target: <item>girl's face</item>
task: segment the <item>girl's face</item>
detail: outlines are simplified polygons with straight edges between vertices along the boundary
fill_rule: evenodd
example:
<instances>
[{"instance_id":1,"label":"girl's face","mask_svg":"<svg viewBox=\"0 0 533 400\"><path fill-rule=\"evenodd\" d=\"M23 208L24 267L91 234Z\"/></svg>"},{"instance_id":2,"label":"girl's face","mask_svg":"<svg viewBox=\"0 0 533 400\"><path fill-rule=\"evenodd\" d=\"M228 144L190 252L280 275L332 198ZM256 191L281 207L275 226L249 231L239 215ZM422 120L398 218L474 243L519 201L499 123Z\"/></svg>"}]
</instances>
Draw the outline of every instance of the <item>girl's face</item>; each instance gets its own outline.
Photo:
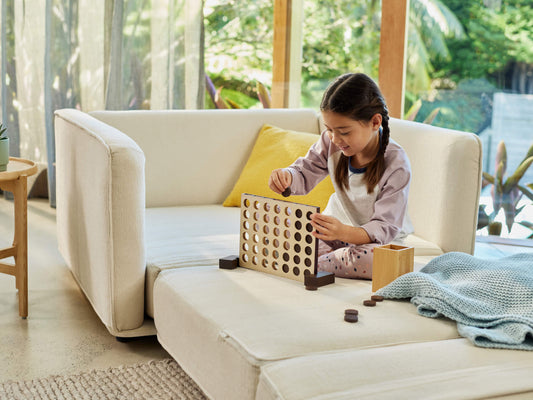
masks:
<instances>
[{"instance_id":1,"label":"girl's face","mask_svg":"<svg viewBox=\"0 0 533 400\"><path fill-rule=\"evenodd\" d=\"M369 122L354 120L346 116L330 111L322 111L322 119L327 129L327 133L334 144L339 147L345 156L372 156L379 144L379 139L378 134L382 119L381 114L375 114Z\"/></svg>"}]
</instances>

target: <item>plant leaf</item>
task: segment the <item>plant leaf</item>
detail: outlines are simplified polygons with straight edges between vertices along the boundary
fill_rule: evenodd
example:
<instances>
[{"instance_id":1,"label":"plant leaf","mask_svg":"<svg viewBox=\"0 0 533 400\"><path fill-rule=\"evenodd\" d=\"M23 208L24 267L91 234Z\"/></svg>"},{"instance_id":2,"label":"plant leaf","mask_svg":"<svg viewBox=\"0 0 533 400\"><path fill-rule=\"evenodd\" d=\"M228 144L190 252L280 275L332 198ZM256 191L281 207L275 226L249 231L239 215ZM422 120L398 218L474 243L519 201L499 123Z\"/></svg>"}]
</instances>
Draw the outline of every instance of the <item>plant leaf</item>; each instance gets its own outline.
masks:
<instances>
[{"instance_id":1,"label":"plant leaf","mask_svg":"<svg viewBox=\"0 0 533 400\"><path fill-rule=\"evenodd\" d=\"M216 91L215 100L215 104L218 109L226 109L228 108L224 100L221 95L222 87L221 87Z\"/></svg>"},{"instance_id":2,"label":"plant leaf","mask_svg":"<svg viewBox=\"0 0 533 400\"><path fill-rule=\"evenodd\" d=\"M508 192L514 187L515 187L533 162L533 155L520 164L513 174L507 179L503 188L503 192Z\"/></svg>"},{"instance_id":3,"label":"plant leaf","mask_svg":"<svg viewBox=\"0 0 533 400\"><path fill-rule=\"evenodd\" d=\"M507 154L506 147L504 141L500 141L497 147L497 150L495 158L495 170L496 168L496 171L503 162L503 167L501 175L502 179L506 171L507 165Z\"/></svg>"},{"instance_id":4,"label":"plant leaf","mask_svg":"<svg viewBox=\"0 0 533 400\"><path fill-rule=\"evenodd\" d=\"M234 101L228 98L227 97L226 101L232 109L240 109L241 107Z\"/></svg>"},{"instance_id":5,"label":"plant leaf","mask_svg":"<svg viewBox=\"0 0 533 400\"><path fill-rule=\"evenodd\" d=\"M208 75L206 74L205 73L206 83L206 89L215 107L217 107L216 100L215 102L216 94L216 90L214 85L212 81Z\"/></svg>"},{"instance_id":6,"label":"plant leaf","mask_svg":"<svg viewBox=\"0 0 533 400\"><path fill-rule=\"evenodd\" d=\"M532 230L533 230L533 224L532 222L521 220L523 221L516 222L519 224Z\"/></svg>"},{"instance_id":7,"label":"plant leaf","mask_svg":"<svg viewBox=\"0 0 533 400\"><path fill-rule=\"evenodd\" d=\"M505 213L506 225L510 233L512 227L513 226L516 214L515 213L515 205L510 202L503 202L502 207L503 208Z\"/></svg>"},{"instance_id":8,"label":"plant leaf","mask_svg":"<svg viewBox=\"0 0 533 400\"><path fill-rule=\"evenodd\" d=\"M424 123L431 125L438 114L440 110L440 108L438 107L436 108L435 108L423 122Z\"/></svg>"},{"instance_id":9,"label":"plant leaf","mask_svg":"<svg viewBox=\"0 0 533 400\"><path fill-rule=\"evenodd\" d=\"M527 152L525 157L524 158L521 162L520 164L521 164L528 159L528 158L533 157L533 143L532 143L528 150L528 152Z\"/></svg>"},{"instance_id":10,"label":"plant leaf","mask_svg":"<svg viewBox=\"0 0 533 400\"><path fill-rule=\"evenodd\" d=\"M271 98L268 90L260 81L256 81L256 88L258 96L259 99L263 106L263 108L271 108Z\"/></svg>"},{"instance_id":11,"label":"plant leaf","mask_svg":"<svg viewBox=\"0 0 533 400\"><path fill-rule=\"evenodd\" d=\"M522 185L517 185L517 186L522 193L531 200L533 201L533 191L531 191L528 187L520 186Z\"/></svg>"},{"instance_id":12,"label":"plant leaf","mask_svg":"<svg viewBox=\"0 0 533 400\"><path fill-rule=\"evenodd\" d=\"M418 99L411 107L405 115L405 119L410 121L414 121L419 111L422 106L422 102L421 99Z\"/></svg>"},{"instance_id":13,"label":"plant leaf","mask_svg":"<svg viewBox=\"0 0 533 400\"><path fill-rule=\"evenodd\" d=\"M483 172L482 175L484 180L488 181L490 184L494 184L495 180L494 176L491 175L485 172Z\"/></svg>"}]
</instances>

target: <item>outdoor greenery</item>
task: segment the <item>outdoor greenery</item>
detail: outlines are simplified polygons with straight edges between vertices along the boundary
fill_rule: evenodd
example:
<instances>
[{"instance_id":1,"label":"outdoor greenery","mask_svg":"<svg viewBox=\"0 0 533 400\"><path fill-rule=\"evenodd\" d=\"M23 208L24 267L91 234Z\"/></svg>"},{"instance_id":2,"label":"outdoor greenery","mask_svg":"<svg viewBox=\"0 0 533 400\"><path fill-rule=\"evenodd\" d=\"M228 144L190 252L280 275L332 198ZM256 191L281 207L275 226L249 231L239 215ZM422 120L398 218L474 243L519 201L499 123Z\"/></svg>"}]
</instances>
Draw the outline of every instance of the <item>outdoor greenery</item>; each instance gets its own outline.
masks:
<instances>
[{"instance_id":1,"label":"outdoor greenery","mask_svg":"<svg viewBox=\"0 0 533 400\"><path fill-rule=\"evenodd\" d=\"M533 94L533 0L410 0L405 110L417 121L476 133L482 136L491 121L493 92ZM203 0L203 21L199 77L205 76L196 105L205 108L223 107L260 108L269 106L268 95L272 78L273 0ZM335 77L346 72L365 72L376 80L378 76L381 12L381 0L302 0L304 9L301 82L301 106L316 108L324 89ZM152 107L153 61L152 47L154 43L153 12L156 3L149 0L104 0L98 5L106 9L101 22L103 38L102 48L105 109L148 109ZM66 107L82 108L80 45L84 39L80 35L80 1L76 0L45 0L46 29L32 32L45 42L44 101L49 166L53 180L53 110ZM26 127L29 117L21 102L20 93L32 94L40 82L37 76L24 72L30 63L19 55L25 44L18 35L31 31L25 22L29 4L17 0L4 0L1 14L2 82L2 122L8 126L12 154L17 156L21 145L19 131ZM185 108L185 55L184 20L185 0L170 0L164 13L169 23L168 31L160 39L168 39L170 87L168 91L168 108ZM28 106L37 114L41 111L33 104Z\"/></svg>"}]
</instances>

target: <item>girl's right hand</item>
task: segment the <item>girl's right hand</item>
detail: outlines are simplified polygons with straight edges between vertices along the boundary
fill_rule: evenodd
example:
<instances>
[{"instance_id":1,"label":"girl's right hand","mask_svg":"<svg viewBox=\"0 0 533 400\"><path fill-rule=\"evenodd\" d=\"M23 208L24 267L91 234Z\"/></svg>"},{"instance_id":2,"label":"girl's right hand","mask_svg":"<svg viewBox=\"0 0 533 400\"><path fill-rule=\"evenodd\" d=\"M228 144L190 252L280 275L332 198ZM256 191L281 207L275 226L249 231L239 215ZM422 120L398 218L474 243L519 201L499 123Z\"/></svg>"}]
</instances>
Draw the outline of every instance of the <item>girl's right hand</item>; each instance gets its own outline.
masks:
<instances>
[{"instance_id":1,"label":"girl's right hand","mask_svg":"<svg viewBox=\"0 0 533 400\"><path fill-rule=\"evenodd\" d=\"M269 187L276 193L280 194L287 188L291 186L292 180L292 174L288 171L284 169L277 169L272 171L271 175L269 179Z\"/></svg>"}]
</instances>

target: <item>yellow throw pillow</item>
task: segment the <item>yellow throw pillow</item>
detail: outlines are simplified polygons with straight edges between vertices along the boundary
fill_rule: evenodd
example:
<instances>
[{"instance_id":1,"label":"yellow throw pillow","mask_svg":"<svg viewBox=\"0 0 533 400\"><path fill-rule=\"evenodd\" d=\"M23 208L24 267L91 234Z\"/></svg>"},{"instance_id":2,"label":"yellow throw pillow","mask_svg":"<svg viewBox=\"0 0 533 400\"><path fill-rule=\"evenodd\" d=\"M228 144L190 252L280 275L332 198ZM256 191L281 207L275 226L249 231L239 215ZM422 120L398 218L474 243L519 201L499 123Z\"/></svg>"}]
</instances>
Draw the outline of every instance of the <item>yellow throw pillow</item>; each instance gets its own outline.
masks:
<instances>
[{"instance_id":1,"label":"yellow throw pillow","mask_svg":"<svg viewBox=\"0 0 533 400\"><path fill-rule=\"evenodd\" d=\"M224 201L223 205L227 207L240 206L242 192L246 193L305 204L317 206L323 211L330 196L334 191L329 175L305 196L291 196L286 198L272 191L267 184L271 173L274 169L287 167L293 163L297 158L305 155L309 149L320 137L316 134L287 130L265 124L260 131L249 158L239 178L228 197Z\"/></svg>"}]
</instances>

